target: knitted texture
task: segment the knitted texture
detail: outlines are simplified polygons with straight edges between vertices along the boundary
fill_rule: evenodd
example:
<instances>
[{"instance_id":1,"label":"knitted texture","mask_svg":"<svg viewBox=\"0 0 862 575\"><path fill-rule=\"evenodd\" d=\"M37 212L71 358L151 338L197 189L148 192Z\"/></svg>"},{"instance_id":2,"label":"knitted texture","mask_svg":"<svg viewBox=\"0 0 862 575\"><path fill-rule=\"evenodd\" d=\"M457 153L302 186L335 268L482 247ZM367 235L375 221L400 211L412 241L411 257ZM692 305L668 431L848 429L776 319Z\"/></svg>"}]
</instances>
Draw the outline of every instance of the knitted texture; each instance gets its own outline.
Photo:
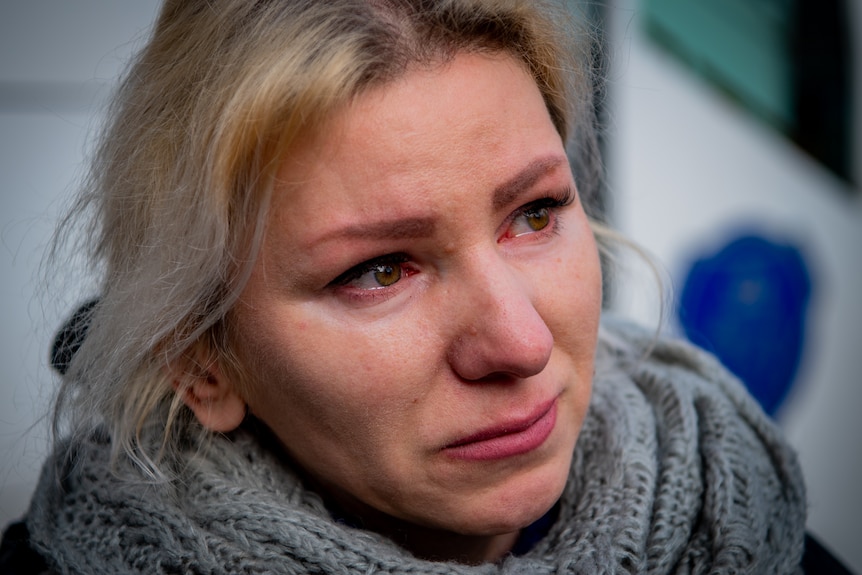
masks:
<instances>
[{"instance_id":1,"label":"knitted texture","mask_svg":"<svg viewBox=\"0 0 862 575\"><path fill-rule=\"evenodd\" d=\"M804 488L795 456L743 388L714 359L684 343L658 339L630 325L605 321L601 332L590 408L578 441L558 517L548 534L528 553L493 564L473 566L419 560L381 536L333 521L319 498L305 488L283 459L248 429L214 439L204 448L191 441L175 481L156 484L119 478L109 470L109 439L95 435L89 442L61 451L45 467L27 519L34 544L59 573L236 574L259 573L370 574L511 574L712 573L797 574L803 547L805 514Z\"/></svg>"}]
</instances>

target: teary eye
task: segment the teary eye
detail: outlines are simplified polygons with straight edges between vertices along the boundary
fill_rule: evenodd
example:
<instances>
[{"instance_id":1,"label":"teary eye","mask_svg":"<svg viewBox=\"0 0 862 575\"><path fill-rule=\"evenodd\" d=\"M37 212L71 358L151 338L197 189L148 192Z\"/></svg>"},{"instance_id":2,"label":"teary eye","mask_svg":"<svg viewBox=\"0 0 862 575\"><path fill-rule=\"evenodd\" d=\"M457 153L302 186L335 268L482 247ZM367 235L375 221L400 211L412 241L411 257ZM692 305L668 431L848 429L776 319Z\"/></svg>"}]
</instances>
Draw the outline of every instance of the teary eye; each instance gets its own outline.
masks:
<instances>
[{"instance_id":1,"label":"teary eye","mask_svg":"<svg viewBox=\"0 0 862 575\"><path fill-rule=\"evenodd\" d=\"M567 190L558 197L547 197L531 202L515 211L505 232L501 239L509 239L544 231L555 232L558 225L557 218L559 210L569 205L574 201L575 195L572 190Z\"/></svg>"},{"instance_id":2,"label":"teary eye","mask_svg":"<svg viewBox=\"0 0 862 575\"><path fill-rule=\"evenodd\" d=\"M402 254L391 254L367 261L352 268L334 280L331 284L362 290L373 290L386 288L392 286L402 279L405 272L404 265L409 259Z\"/></svg>"}]
</instances>

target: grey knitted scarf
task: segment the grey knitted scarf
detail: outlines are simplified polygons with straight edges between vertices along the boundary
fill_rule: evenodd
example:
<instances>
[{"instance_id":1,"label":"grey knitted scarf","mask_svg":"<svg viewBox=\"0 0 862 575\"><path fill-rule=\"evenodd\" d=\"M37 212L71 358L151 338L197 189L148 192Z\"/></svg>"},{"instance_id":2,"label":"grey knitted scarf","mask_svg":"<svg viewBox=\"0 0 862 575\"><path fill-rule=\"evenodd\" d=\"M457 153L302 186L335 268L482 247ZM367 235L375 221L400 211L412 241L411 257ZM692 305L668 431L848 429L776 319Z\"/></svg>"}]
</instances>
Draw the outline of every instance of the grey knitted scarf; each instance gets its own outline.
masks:
<instances>
[{"instance_id":1,"label":"grey knitted scarf","mask_svg":"<svg viewBox=\"0 0 862 575\"><path fill-rule=\"evenodd\" d=\"M34 545L62 573L231 574L264 573L377 574L743 573L762 574L796 574L803 547L805 512L804 489L795 456L742 388L711 358L683 343L660 340L629 326L605 321L601 334L590 410L577 444L569 480L559 505L559 515L546 536L525 555L475 567L418 560L381 536L334 522L319 498L306 489L285 463L248 430L214 439L206 450L191 441L177 481L157 485L118 478L108 470L108 440L96 438L47 463L27 519ZM643 350L653 347L648 359Z\"/></svg>"}]
</instances>

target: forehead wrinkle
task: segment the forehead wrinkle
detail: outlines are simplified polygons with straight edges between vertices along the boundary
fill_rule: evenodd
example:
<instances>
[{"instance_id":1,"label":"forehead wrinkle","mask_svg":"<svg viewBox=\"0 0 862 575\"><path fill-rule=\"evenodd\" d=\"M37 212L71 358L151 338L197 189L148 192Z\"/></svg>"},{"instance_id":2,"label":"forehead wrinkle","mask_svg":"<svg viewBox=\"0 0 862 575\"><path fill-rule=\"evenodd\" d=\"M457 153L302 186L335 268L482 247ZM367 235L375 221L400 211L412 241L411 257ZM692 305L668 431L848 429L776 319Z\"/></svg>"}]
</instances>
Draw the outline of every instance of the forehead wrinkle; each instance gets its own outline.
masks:
<instances>
[{"instance_id":1,"label":"forehead wrinkle","mask_svg":"<svg viewBox=\"0 0 862 575\"><path fill-rule=\"evenodd\" d=\"M335 240L348 240L352 239L371 240L394 240L427 238L433 235L436 229L436 221L430 217L407 217L394 219L360 223L347 225L326 233L310 241L307 247L309 247Z\"/></svg>"},{"instance_id":2,"label":"forehead wrinkle","mask_svg":"<svg viewBox=\"0 0 862 575\"><path fill-rule=\"evenodd\" d=\"M545 175L566 161L564 157L556 155L533 160L527 167L510 179L494 189L493 196L493 207L498 210L507 207L526 190L530 188Z\"/></svg>"}]
</instances>

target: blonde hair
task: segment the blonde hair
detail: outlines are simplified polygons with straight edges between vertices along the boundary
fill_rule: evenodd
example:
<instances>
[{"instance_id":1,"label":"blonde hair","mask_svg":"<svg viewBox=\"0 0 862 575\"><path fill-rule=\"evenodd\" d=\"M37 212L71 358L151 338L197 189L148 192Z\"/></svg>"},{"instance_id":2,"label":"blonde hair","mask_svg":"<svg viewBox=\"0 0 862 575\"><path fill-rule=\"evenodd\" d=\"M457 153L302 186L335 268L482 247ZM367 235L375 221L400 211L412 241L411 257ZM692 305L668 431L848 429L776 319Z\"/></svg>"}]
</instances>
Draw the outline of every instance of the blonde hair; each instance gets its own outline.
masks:
<instances>
[{"instance_id":1,"label":"blonde hair","mask_svg":"<svg viewBox=\"0 0 862 575\"><path fill-rule=\"evenodd\" d=\"M564 6L528 0L166 0L149 41L129 69L116 94L84 189L55 239L55 250L65 246L83 218L90 258L101 278L99 303L92 310L88 335L71 363L55 408L55 428L65 434L85 433L106 424L116 453L128 454L153 476L159 476L158 458L141 438L148 429L159 434L162 449L170 447L172 425L189 417L172 387L171 363L197 346L211 356L230 358L229 327L224 320L249 276L262 235L275 171L290 146L302 132L317 129L334 109L369 87L392 81L412 66L442 64L461 51L507 52L525 63L541 91L553 122L569 148L581 196L589 199L597 185L600 171L596 143L588 33L579 40L559 25L572 19Z\"/></svg>"}]
</instances>

